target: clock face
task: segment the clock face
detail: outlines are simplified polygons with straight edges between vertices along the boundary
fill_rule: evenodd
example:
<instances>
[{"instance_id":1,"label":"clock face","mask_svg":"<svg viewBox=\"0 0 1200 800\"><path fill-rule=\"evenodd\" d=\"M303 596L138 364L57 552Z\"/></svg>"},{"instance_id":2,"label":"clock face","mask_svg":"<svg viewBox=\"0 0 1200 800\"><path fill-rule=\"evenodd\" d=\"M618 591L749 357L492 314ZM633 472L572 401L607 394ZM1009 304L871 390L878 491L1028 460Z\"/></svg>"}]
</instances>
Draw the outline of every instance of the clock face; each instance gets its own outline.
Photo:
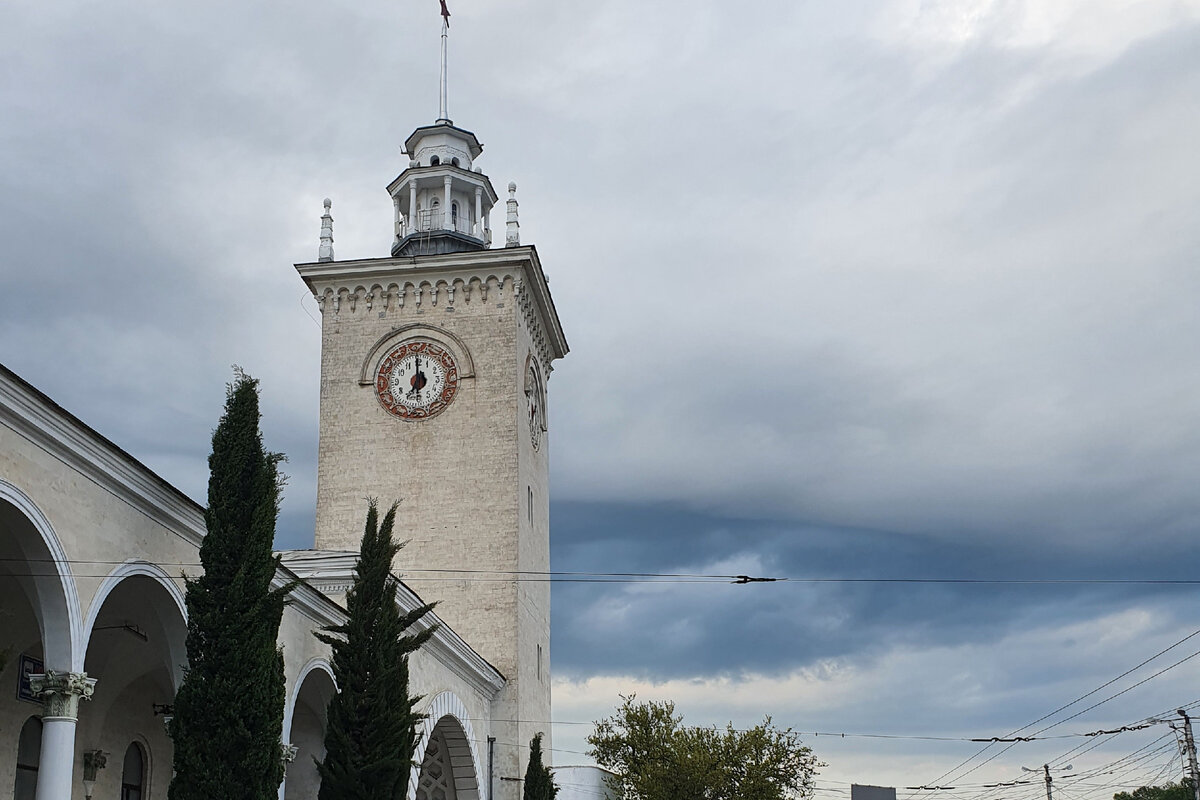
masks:
<instances>
[{"instance_id":1,"label":"clock face","mask_svg":"<svg viewBox=\"0 0 1200 800\"><path fill-rule=\"evenodd\" d=\"M404 419L422 419L434 416L444 410L454 398L458 387L458 368L452 356L447 350L432 342L416 340L403 343L395 348L380 362L375 381L377 395L382 406L391 413Z\"/></svg>"},{"instance_id":2,"label":"clock face","mask_svg":"<svg viewBox=\"0 0 1200 800\"><path fill-rule=\"evenodd\" d=\"M535 367L531 361L527 369L525 388L529 428L532 446L534 450L539 450L542 442L543 434L546 428L545 421L544 395L542 389L540 377Z\"/></svg>"}]
</instances>

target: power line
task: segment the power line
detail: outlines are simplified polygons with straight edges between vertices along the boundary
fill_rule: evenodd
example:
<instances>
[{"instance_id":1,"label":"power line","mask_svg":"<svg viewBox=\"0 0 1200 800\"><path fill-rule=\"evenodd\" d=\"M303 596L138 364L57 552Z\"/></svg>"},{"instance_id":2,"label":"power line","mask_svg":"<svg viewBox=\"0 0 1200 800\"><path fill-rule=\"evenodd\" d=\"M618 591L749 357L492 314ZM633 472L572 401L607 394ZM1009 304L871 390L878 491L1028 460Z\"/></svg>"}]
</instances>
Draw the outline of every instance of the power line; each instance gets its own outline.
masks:
<instances>
[{"instance_id":1,"label":"power line","mask_svg":"<svg viewBox=\"0 0 1200 800\"><path fill-rule=\"evenodd\" d=\"M1200 628L1191 633L1105 683L1006 735L1002 738L1010 738L1059 713L1104 689L1180 645L1200 634ZM993 746L992 742L930 783L935 784L939 783L977 758ZM1011 749L1016 743L1014 742L975 766L959 777L969 774ZM1049 726L1036 732L1035 736L1054 726ZM1185 661L1200 653L1199 651L1182 660ZM1122 692L1101 702L1106 702L1123 693ZM1180 661L1168 668L1172 668L1184 662ZM1097 703L1084 711L1096 707ZM1161 672L1150 677L1157 677ZM1074 719L1075 715L1066 719ZM910 793L908 800L912 798Z\"/></svg>"},{"instance_id":2,"label":"power line","mask_svg":"<svg viewBox=\"0 0 1200 800\"><path fill-rule=\"evenodd\" d=\"M402 570L406 581L457 580L559 580L581 579L585 582L623 582L616 579L627 579L639 581L670 582L794 583L817 584L827 583L854 584L1010 585L1119 585L1142 586L1150 585L1179 586L1200 585L1200 579L1174 579L1152 578L1137 579L1083 578L994 578L872 577L754 576L740 574L722 574L671 572L626 572L503 570L464 568L422 568L415 567ZM126 561L0 557L0 562L101 565L121 565ZM413 577L416 573L446 575L495 575L504 577L492 579ZM326 557L315 554L289 557L289 564ZM159 565L166 567L202 567L200 562L175 562ZM105 577L88 575L79 577Z\"/></svg>"}]
</instances>

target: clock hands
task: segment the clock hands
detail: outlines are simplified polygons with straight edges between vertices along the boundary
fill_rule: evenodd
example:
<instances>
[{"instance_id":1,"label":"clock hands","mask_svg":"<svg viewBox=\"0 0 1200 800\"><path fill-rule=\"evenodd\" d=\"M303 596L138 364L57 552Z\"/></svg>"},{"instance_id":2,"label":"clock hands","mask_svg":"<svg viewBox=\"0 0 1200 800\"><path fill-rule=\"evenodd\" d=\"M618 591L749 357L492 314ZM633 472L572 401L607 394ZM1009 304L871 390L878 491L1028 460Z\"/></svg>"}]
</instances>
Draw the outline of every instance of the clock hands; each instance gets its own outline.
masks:
<instances>
[{"instance_id":1,"label":"clock hands","mask_svg":"<svg viewBox=\"0 0 1200 800\"><path fill-rule=\"evenodd\" d=\"M421 370L421 364L419 354L415 358L414 373L410 380L411 388L407 395L419 399L421 392L427 384L427 379L425 375Z\"/></svg>"}]
</instances>

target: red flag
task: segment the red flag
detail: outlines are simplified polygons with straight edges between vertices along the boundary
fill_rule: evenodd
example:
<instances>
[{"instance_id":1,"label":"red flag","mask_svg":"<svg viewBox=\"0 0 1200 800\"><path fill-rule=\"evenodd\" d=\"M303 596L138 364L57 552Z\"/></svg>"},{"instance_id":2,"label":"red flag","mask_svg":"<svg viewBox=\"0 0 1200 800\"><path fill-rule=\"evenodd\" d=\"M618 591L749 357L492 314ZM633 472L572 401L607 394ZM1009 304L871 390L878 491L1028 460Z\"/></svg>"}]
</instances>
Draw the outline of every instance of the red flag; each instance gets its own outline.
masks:
<instances>
[{"instance_id":1,"label":"red flag","mask_svg":"<svg viewBox=\"0 0 1200 800\"><path fill-rule=\"evenodd\" d=\"M441 10L441 14L443 17L447 28L449 27L449 23L450 13L448 9L446 4L446 0L440 0Z\"/></svg>"}]
</instances>

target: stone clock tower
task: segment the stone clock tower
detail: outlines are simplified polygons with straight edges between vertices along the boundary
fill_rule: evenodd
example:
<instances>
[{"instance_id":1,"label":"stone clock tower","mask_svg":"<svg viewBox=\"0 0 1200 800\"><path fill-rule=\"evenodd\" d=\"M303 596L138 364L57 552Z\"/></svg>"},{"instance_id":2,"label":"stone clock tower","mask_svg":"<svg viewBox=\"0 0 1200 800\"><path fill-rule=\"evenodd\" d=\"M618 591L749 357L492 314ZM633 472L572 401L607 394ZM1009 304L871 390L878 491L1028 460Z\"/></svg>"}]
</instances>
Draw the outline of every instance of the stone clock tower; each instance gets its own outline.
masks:
<instances>
[{"instance_id":1,"label":"stone clock tower","mask_svg":"<svg viewBox=\"0 0 1200 800\"><path fill-rule=\"evenodd\" d=\"M549 583L516 578L549 570L549 538L546 382L553 364L568 348L535 247L520 245L514 184L509 184L504 247L493 247L490 214L499 199L488 177L475 165L483 149L475 135L444 118L413 132L404 143L409 166L388 186L396 215L390 258L334 261L328 199L319 261L296 266L322 310L322 334L316 547L325 550L357 550L362 533L367 497L377 497L382 507L400 498L396 537L408 541L397 557L396 570L426 601L437 601L437 614L505 676L507 683L494 705L496 797L519 798L521 783L501 779L522 776L529 739L540 730L550 735Z\"/></svg>"}]
</instances>

